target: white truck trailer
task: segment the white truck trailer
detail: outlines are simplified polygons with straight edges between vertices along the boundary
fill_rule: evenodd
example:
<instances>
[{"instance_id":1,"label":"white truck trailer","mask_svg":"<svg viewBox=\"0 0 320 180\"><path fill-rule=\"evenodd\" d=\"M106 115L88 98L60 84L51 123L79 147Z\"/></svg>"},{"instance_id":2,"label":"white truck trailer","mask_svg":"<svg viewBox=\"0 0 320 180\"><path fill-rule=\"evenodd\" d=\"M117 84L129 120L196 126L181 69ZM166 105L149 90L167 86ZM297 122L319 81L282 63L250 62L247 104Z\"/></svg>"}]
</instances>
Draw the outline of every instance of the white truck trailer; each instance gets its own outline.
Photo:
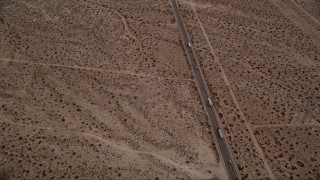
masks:
<instances>
[{"instance_id":1,"label":"white truck trailer","mask_svg":"<svg viewBox=\"0 0 320 180\"><path fill-rule=\"evenodd\" d=\"M211 98L208 98L208 102L211 107L213 104L213 100L212 102Z\"/></svg>"},{"instance_id":2,"label":"white truck trailer","mask_svg":"<svg viewBox=\"0 0 320 180\"><path fill-rule=\"evenodd\" d=\"M221 139L225 138L223 136L223 134L220 128L218 128L218 131Z\"/></svg>"}]
</instances>

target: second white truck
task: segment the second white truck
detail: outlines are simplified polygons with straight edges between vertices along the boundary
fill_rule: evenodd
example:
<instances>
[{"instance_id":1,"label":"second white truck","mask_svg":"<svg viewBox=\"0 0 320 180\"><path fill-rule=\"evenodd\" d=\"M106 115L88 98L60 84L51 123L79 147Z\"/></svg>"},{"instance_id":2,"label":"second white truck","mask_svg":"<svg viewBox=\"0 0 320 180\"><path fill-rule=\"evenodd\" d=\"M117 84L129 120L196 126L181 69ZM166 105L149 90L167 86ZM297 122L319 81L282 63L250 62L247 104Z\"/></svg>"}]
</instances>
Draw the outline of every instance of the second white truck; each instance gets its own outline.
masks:
<instances>
[{"instance_id":1,"label":"second white truck","mask_svg":"<svg viewBox=\"0 0 320 180\"><path fill-rule=\"evenodd\" d=\"M219 135L222 140L223 138L223 134L220 128L218 128Z\"/></svg>"},{"instance_id":2,"label":"second white truck","mask_svg":"<svg viewBox=\"0 0 320 180\"><path fill-rule=\"evenodd\" d=\"M212 102L211 98L208 98L208 102L211 107L213 104L213 100Z\"/></svg>"}]
</instances>

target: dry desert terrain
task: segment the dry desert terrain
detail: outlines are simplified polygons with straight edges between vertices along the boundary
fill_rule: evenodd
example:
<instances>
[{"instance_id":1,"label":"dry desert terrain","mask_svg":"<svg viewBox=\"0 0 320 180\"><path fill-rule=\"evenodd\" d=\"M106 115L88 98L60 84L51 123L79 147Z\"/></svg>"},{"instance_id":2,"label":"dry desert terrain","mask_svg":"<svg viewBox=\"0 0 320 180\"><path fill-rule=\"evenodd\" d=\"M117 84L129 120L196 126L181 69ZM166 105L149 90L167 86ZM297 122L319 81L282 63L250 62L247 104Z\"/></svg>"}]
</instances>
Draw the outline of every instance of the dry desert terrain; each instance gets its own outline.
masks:
<instances>
[{"instance_id":1,"label":"dry desert terrain","mask_svg":"<svg viewBox=\"0 0 320 180\"><path fill-rule=\"evenodd\" d=\"M189 32L210 89L226 132L243 179L316 179L320 177L320 56L320 2L315 0L262 0L258 1L238 0L185 0L180 3Z\"/></svg>"},{"instance_id":2,"label":"dry desert terrain","mask_svg":"<svg viewBox=\"0 0 320 180\"><path fill-rule=\"evenodd\" d=\"M169 1L165 0L96 0L62 1L0 0L0 176L18 179L226 179L225 170L213 141L212 130L204 109L191 68L186 57L178 28ZM316 179L320 176L320 3L316 0L178 0L179 6L195 51L208 85L222 125L243 179Z\"/></svg>"},{"instance_id":3,"label":"dry desert terrain","mask_svg":"<svg viewBox=\"0 0 320 180\"><path fill-rule=\"evenodd\" d=\"M0 1L0 158L0 173L4 177L16 179L192 179L226 178L224 170L216 153L209 122L203 109L193 76L182 46L178 30L169 2L160 0L137 1L95 0L66 1L60 0L46 1L14 0Z\"/></svg>"}]
</instances>

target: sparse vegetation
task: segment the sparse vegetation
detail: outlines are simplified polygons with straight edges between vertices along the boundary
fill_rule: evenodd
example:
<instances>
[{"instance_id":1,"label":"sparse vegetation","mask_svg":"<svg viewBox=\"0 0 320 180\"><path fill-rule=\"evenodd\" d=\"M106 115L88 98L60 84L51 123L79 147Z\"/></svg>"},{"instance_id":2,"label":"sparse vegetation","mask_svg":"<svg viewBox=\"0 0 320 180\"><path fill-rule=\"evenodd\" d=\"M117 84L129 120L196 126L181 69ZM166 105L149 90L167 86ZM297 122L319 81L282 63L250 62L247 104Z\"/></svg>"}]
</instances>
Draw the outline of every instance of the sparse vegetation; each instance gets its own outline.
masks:
<instances>
[{"instance_id":1,"label":"sparse vegetation","mask_svg":"<svg viewBox=\"0 0 320 180\"><path fill-rule=\"evenodd\" d=\"M313 18L307 15L291 1L242 1L234 0L230 1L224 0L187 0L181 2L181 8L184 12L187 27L190 31L194 46L197 50L198 57L201 63L221 119L232 147L243 178L248 179L261 179L273 176L278 179L303 178L314 179L319 172L319 160L313 161L311 159L319 159L319 134L314 132L320 128L320 95L319 86L320 79L319 72L320 42L317 38L319 28ZM313 0L296 1L309 11L316 19L320 18L314 9L320 4ZM293 132L287 136L286 132Z\"/></svg>"},{"instance_id":2,"label":"sparse vegetation","mask_svg":"<svg viewBox=\"0 0 320 180\"><path fill-rule=\"evenodd\" d=\"M2 1L0 5L0 158L0 170L6 171L11 179L81 179L85 178L112 179L149 179L197 178L224 177L224 170L218 162L208 122L200 101L190 67L184 53L170 3L160 0L138 1L118 1L114 0L102 1L83 0L77 1L31 1L20 0L16 1Z\"/></svg>"}]
</instances>

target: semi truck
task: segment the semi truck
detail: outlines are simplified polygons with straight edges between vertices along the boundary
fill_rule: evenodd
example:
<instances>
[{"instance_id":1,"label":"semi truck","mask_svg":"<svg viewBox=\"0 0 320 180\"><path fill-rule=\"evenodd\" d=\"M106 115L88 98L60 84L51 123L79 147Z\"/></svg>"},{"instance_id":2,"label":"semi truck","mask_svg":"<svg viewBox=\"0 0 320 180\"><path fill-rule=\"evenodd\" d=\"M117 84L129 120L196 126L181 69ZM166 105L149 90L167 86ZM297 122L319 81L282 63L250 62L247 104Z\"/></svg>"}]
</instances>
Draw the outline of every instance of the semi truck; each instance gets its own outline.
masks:
<instances>
[{"instance_id":1,"label":"semi truck","mask_svg":"<svg viewBox=\"0 0 320 180\"><path fill-rule=\"evenodd\" d=\"M213 100L212 102L211 98L208 98L208 102L211 107L213 104Z\"/></svg>"},{"instance_id":2,"label":"semi truck","mask_svg":"<svg viewBox=\"0 0 320 180\"><path fill-rule=\"evenodd\" d=\"M223 134L220 128L218 128L218 132L221 139L225 138L223 136Z\"/></svg>"}]
</instances>

